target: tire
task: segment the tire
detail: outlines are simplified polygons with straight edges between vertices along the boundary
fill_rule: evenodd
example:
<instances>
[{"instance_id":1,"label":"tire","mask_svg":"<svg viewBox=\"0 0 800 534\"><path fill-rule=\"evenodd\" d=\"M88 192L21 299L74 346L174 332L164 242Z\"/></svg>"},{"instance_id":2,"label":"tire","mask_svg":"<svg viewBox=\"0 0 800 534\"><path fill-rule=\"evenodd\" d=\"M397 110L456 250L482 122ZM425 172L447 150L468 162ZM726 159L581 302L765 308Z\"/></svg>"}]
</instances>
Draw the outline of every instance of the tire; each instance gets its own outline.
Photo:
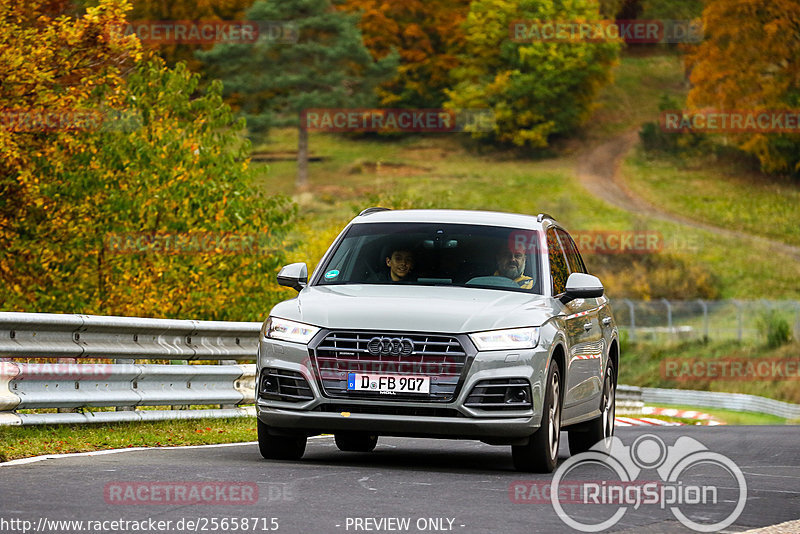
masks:
<instances>
[{"instance_id":1,"label":"tire","mask_svg":"<svg viewBox=\"0 0 800 534\"><path fill-rule=\"evenodd\" d=\"M257 419L257 428L259 448L261 454L265 459L288 460L297 460L303 457L306 446L307 436L281 436L270 433L270 427Z\"/></svg>"},{"instance_id":2,"label":"tire","mask_svg":"<svg viewBox=\"0 0 800 534\"><path fill-rule=\"evenodd\" d=\"M585 424L578 430L569 430L568 438L570 453L574 455L587 451L600 442L613 436L614 431L616 386L613 362L609 359L604 379L603 393L601 403L601 415Z\"/></svg>"},{"instance_id":3,"label":"tire","mask_svg":"<svg viewBox=\"0 0 800 534\"><path fill-rule=\"evenodd\" d=\"M345 433L335 433L335 442L339 450L347 452L370 452L374 450L377 444L378 436L365 433L351 432Z\"/></svg>"},{"instance_id":4,"label":"tire","mask_svg":"<svg viewBox=\"0 0 800 534\"><path fill-rule=\"evenodd\" d=\"M541 424L538 430L531 436L528 445L512 446L512 456L514 465L517 470L528 472L549 473L553 471L557 465L561 423L560 367L554 359L550 365L546 386Z\"/></svg>"}]
</instances>

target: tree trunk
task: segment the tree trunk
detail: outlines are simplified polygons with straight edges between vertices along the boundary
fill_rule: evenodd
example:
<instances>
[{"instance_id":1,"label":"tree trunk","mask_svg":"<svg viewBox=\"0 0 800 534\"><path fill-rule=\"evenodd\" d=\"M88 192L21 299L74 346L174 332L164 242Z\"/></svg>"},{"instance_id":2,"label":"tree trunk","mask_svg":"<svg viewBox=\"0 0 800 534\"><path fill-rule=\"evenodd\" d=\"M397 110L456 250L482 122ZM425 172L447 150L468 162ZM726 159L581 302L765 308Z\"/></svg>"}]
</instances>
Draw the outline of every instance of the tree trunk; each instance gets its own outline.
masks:
<instances>
[{"instance_id":1,"label":"tree trunk","mask_svg":"<svg viewBox=\"0 0 800 534\"><path fill-rule=\"evenodd\" d=\"M296 185L298 189L308 187L308 133L306 126L303 122L303 115L301 112L299 131L297 161L297 178Z\"/></svg>"}]
</instances>

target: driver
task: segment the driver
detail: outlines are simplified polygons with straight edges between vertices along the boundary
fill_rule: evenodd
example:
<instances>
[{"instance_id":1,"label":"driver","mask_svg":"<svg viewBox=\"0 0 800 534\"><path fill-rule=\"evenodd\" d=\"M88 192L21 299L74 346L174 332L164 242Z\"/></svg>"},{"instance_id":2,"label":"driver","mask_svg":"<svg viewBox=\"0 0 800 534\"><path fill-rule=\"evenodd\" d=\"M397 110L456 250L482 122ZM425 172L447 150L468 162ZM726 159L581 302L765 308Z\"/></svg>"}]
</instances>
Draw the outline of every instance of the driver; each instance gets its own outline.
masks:
<instances>
[{"instance_id":1,"label":"driver","mask_svg":"<svg viewBox=\"0 0 800 534\"><path fill-rule=\"evenodd\" d=\"M523 274L526 263L526 256L523 246L516 247L513 251L510 247L503 246L498 251L496 255L497 271L493 274L496 276L503 276L508 278L517 283L521 289L533 289L534 279Z\"/></svg>"}]
</instances>

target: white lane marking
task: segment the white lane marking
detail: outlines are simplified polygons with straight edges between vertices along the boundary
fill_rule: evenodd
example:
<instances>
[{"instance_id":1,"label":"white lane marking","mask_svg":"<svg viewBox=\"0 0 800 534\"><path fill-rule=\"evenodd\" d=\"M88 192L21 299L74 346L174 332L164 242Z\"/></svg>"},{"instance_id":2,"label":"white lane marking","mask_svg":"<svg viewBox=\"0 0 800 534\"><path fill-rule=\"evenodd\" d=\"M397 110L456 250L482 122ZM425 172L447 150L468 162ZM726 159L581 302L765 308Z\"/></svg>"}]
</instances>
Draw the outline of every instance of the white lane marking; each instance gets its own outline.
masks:
<instances>
[{"instance_id":1,"label":"white lane marking","mask_svg":"<svg viewBox=\"0 0 800 534\"><path fill-rule=\"evenodd\" d=\"M257 441L245 442L214 444L210 444L187 446L169 446L147 447L135 447L70 453L50 454L12 460L5 462L0 462L0 467L22 465L53 459L98 456L126 452L156 450L196 449L209 448L229 447L251 445L258 445ZM317 436L313 436L307 439L321 439L330 438L330 435L321 435Z\"/></svg>"},{"instance_id":2,"label":"white lane marking","mask_svg":"<svg viewBox=\"0 0 800 534\"><path fill-rule=\"evenodd\" d=\"M51 459L98 456L126 452L152 450L198 449L204 448L227 447L250 445L257 445L257 442L240 442L238 443L208 444L204 445L182 446L137 447L70 453L51 454L13 460L0 463L0 467L29 464Z\"/></svg>"}]
</instances>

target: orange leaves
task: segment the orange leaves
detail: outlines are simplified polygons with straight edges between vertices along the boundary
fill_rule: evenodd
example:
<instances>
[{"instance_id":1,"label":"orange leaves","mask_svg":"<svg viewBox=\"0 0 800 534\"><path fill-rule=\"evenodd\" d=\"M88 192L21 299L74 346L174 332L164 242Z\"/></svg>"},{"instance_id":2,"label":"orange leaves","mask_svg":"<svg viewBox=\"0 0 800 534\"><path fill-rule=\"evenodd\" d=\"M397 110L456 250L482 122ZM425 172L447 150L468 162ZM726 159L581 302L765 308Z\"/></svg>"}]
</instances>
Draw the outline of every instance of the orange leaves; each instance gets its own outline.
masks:
<instances>
[{"instance_id":1,"label":"orange leaves","mask_svg":"<svg viewBox=\"0 0 800 534\"><path fill-rule=\"evenodd\" d=\"M444 99L444 91L449 85L449 71L456 63L457 46L463 41L464 34L461 25L465 19L470 4L469 0L405 0L401 2L384 2L380 0L347 0L340 8L353 12L363 12L360 24L365 44L375 58L386 57L394 48L399 52L401 63L396 78L381 85L378 92L383 106L438 107Z\"/></svg>"},{"instance_id":2,"label":"orange leaves","mask_svg":"<svg viewBox=\"0 0 800 534\"><path fill-rule=\"evenodd\" d=\"M783 110L796 109L800 104L800 39L797 34L800 21L800 0L773 0L769 2L758 0L709 0L703 13L705 41L688 51L687 63L691 69L692 88L687 99L691 109L710 108L718 110ZM764 171L800 174L800 135L759 134L731 136L742 149L758 157Z\"/></svg>"},{"instance_id":3,"label":"orange leaves","mask_svg":"<svg viewBox=\"0 0 800 534\"><path fill-rule=\"evenodd\" d=\"M79 20L46 12L44 0L13 4L8 0L0 0L0 104L0 108L74 108L102 110L105 120L100 127L83 131L44 131L14 132L0 128L0 248L1 307L16 310L174 317L253 319L260 317L275 290L274 278L261 275L273 271L282 260L280 251L271 251L265 262L263 256L242 254L225 256L213 253L172 255L153 253L118 255L103 246L107 233L178 232L255 232L265 227L275 232L277 243L292 225L294 210L285 198L263 199L251 189L244 148L231 125L235 122L229 108L222 104L219 85L197 92L198 79L182 66L170 70L161 62L141 62L136 40L99 38L105 25L123 21L124 1L104 0ZM115 109L131 110L133 121L111 112ZM259 299L244 298L255 293Z\"/></svg>"}]
</instances>

